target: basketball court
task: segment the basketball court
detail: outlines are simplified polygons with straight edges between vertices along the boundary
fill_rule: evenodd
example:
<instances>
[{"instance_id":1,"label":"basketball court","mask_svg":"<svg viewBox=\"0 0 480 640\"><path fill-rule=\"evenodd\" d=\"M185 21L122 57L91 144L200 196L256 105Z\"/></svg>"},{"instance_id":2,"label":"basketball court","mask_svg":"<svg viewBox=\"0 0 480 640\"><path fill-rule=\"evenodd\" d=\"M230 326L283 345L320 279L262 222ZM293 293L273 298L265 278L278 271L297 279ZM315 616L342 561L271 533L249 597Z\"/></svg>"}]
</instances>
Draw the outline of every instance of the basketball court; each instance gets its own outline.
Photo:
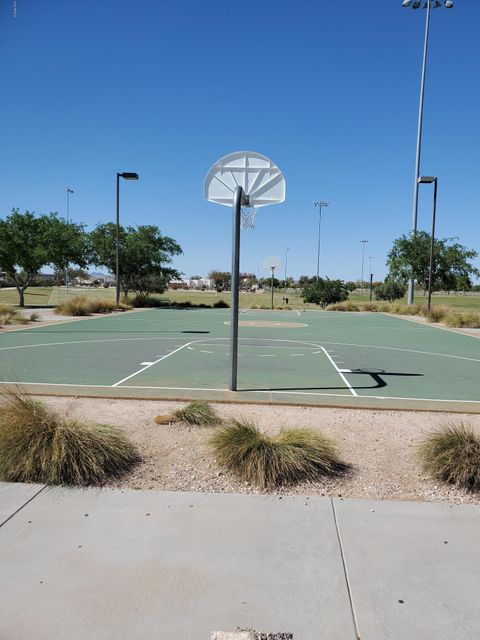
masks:
<instances>
[{"instance_id":1,"label":"basketball court","mask_svg":"<svg viewBox=\"0 0 480 640\"><path fill-rule=\"evenodd\" d=\"M32 393L131 398L188 399L201 398L226 401L307 404L356 407L397 408L480 412L480 342L478 338L378 313L349 313L322 311L275 311L241 310L239 315L238 392L228 391L230 310L161 308L71 321L49 326L24 329L0 334L0 367L2 384L21 383Z\"/></svg>"}]
</instances>

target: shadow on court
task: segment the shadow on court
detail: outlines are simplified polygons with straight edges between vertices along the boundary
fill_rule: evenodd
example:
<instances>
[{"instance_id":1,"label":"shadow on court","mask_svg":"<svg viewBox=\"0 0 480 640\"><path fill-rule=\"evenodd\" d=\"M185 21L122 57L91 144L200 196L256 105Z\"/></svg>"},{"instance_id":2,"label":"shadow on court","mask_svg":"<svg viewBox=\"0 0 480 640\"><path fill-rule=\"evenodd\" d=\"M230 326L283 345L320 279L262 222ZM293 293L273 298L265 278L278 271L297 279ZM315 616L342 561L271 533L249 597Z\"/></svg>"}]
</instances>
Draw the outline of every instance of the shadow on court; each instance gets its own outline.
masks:
<instances>
[{"instance_id":1,"label":"shadow on court","mask_svg":"<svg viewBox=\"0 0 480 640\"><path fill-rule=\"evenodd\" d=\"M388 386L387 381L383 379L384 376L407 377L423 377L423 374L413 373L389 372L379 369L354 369L348 372L348 375L354 374L369 375L375 384L366 386L351 385L352 390L380 389ZM345 384L342 386L327 386L298 387L293 386L289 387L249 388L243 388L239 391L313 391L336 390L346 390Z\"/></svg>"}]
</instances>

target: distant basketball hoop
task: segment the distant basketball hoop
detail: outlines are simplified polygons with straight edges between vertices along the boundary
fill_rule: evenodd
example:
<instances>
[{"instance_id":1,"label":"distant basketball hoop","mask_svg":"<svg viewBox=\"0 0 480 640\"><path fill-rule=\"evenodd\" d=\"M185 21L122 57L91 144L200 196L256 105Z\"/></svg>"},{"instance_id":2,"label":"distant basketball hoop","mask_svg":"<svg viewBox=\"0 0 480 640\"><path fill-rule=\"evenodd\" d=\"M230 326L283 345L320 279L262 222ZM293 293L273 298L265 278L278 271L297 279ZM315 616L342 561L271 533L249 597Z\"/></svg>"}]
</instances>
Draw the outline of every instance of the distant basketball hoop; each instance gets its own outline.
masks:
<instances>
[{"instance_id":1,"label":"distant basketball hoop","mask_svg":"<svg viewBox=\"0 0 480 640\"><path fill-rule=\"evenodd\" d=\"M207 200L233 208L232 244L231 307L230 357L231 365L229 387L231 391L237 391L239 284L240 236L240 229L253 229L255 225L256 208L285 201L286 186L284 178L278 167L268 158L258 153L241 151L224 156L213 165L204 180L204 195Z\"/></svg>"}]
</instances>

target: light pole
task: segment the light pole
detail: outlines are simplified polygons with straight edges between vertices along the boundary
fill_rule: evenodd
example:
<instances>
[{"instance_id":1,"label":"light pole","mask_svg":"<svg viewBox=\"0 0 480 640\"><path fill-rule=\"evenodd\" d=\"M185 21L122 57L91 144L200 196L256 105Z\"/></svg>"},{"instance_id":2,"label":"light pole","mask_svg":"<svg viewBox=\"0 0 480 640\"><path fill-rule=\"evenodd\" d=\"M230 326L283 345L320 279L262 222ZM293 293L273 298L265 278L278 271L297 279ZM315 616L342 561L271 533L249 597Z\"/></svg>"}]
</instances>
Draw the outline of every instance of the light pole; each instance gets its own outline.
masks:
<instances>
[{"instance_id":1,"label":"light pole","mask_svg":"<svg viewBox=\"0 0 480 640\"><path fill-rule=\"evenodd\" d=\"M426 9L426 18L421 79L420 98L419 105L417 135L414 187L413 202L412 231L415 237L417 230L418 206L418 188L420 173L420 168L423 120L424 97L427 59L429 37L430 15L430 10L443 7L441 0L426 0L424 3L419 0L403 0L402 6L417 9L422 7ZM408 292L407 301L409 305L413 304L414 294L414 279L410 278L408 285ZM443 6L448 9L454 8L452 0L443 0Z\"/></svg>"},{"instance_id":2,"label":"light pole","mask_svg":"<svg viewBox=\"0 0 480 640\"><path fill-rule=\"evenodd\" d=\"M68 226L70 221L69 212L69 196L74 193L74 191L68 187L66 187L66 212L67 226ZM68 297L68 260L65 269L65 281L67 297Z\"/></svg>"},{"instance_id":3,"label":"light pole","mask_svg":"<svg viewBox=\"0 0 480 640\"><path fill-rule=\"evenodd\" d=\"M116 281L116 304L119 305L120 301L120 289L119 266L119 253L120 237L119 239L120 231L120 191L119 187L120 181L120 177L126 180L138 180L139 178L138 173L129 172L117 173L116 176L116 267L115 271Z\"/></svg>"},{"instance_id":4,"label":"light pole","mask_svg":"<svg viewBox=\"0 0 480 640\"><path fill-rule=\"evenodd\" d=\"M325 201L314 201L313 203L314 207L318 207L319 209L318 235L317 250L317 268L316 273L317 281L319 280L319 276L320 254L320 243L321 223L322 207L328 207L330 203Z\"/></svg>"},{"instance_id":5,"label":"light pole","mask_svg":"<svg viewBox=\"0 0 480 640\"><path fill-rule=\"evenodd\" d=\"M433 207L432 220L432 228L430 248L429 274L428 289L428 294L427 311L430 312L431 308L431 304L433 281L434 255L435 230L436 216L437 189L438 181L438 177L422 176L418 178L418 184L429 184L434 183Z\"/></svg>"},{"instance_id":6,"label":"light pole","mask_svg":"<svg viewBox=\"0 0 480 640\"><path fill-rule=\"evenodd\" d=\"M363 281L364 269L365 247L365 245L370 242L367 240L361 240L359 241L362 245L362 258L361 277L361 289L363 292L364 279Z\"/></svg>"},{"instance_id":7,"label":"light pole","mask_svg":"<svg viewBox=\"0 0 480 640\"><path fill-rule=\"evenodd\" d=\"M372 301L373 291L373 279L372 266L372 262L373 256L368 256L369 262L369 300Z\"/></svg>"}]
</instances>

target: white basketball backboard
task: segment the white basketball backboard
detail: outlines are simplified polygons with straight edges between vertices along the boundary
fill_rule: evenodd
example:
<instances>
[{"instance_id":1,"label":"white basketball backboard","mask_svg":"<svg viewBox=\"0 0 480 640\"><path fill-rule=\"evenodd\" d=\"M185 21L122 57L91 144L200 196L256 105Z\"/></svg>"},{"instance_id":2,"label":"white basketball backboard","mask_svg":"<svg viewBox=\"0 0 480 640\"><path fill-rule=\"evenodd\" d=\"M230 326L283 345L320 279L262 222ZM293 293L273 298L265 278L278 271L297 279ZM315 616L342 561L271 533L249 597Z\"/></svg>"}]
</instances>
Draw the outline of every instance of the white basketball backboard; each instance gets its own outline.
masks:
<instances>
[{"instance_id":1,"label":"white basketball backboard","mask_svg":"<svg viewBox=\"0 0 480 640\"><path fill-rule=\"evenodd\" d=\"M213 165L206 177L204 183L204 195L207 200L227 206L232 206L234 193L237 186L241 186L248 197L248 206L253 207L260 207L285 201L286 186L284 178L278 167L268 158L256 152L241 151L224 156Z\"/></svg>"},{"instance_id":2,"label":"white basketball backboard","mask_svg":"<svg viewBox=\"0 0 480 640\"><path fill-rule=\"evenodd\" d=\"M266 269L280 269L282 266L282 261L277 257L271 256L264 259L263 263L263 267Z\"/></svg>"}]
</instances>

